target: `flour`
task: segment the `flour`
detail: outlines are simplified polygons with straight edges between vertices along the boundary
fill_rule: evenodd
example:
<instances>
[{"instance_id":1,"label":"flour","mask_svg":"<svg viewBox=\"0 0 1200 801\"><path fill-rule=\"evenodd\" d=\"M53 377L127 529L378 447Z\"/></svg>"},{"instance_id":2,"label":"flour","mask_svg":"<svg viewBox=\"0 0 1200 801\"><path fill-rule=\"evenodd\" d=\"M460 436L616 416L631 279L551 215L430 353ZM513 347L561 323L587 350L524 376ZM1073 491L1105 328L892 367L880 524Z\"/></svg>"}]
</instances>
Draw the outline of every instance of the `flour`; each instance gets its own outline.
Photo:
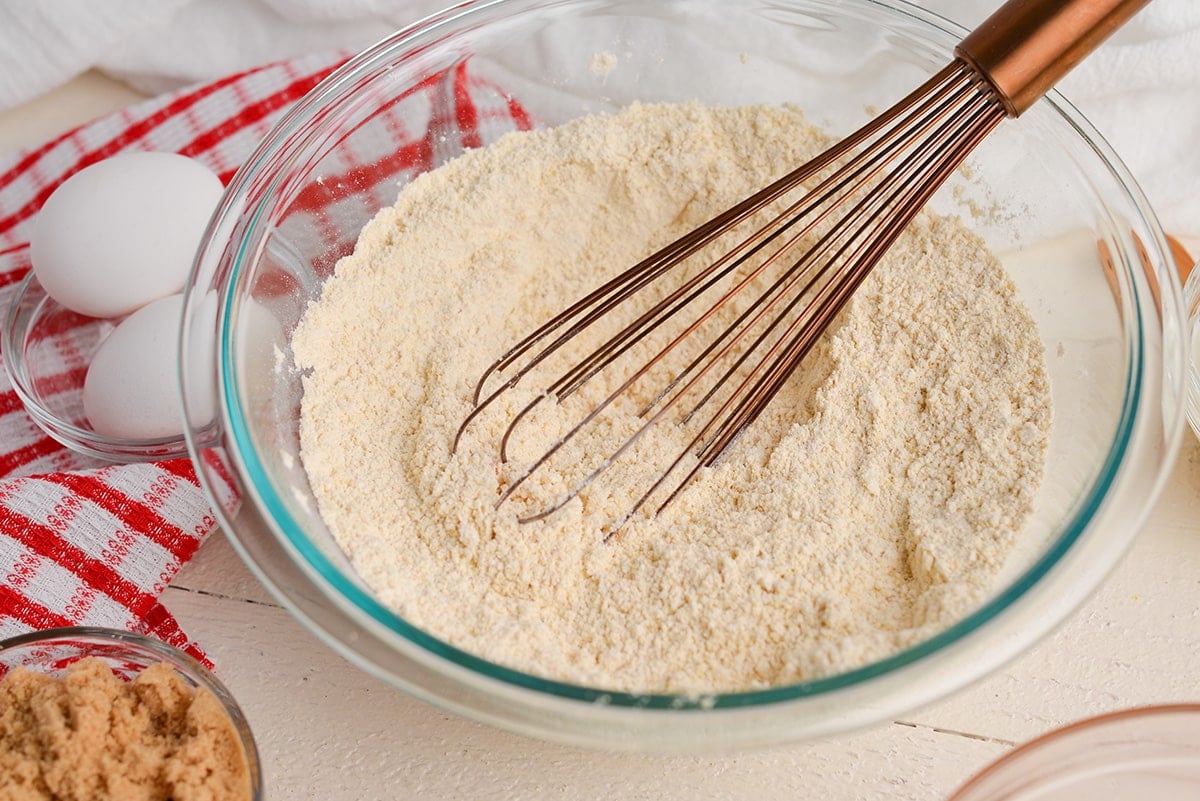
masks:
<instances>
[{"instance_id":1,"label":"flour","mask_svg":"<svg viewBox=\"0 0 1200 801\"><path fill-rule=\"evenodd\" d=\"M1031 507L1041 477L1051 416L1039 336L1002 269L980 240L955 220L922 215L864 284L797 374L744 436L656 518L638 514L607 544L601 531L629 503L618 494L594 493L539 522L519 524L515 504L494 505L516 468L497 464L498 425L484 419L450 452L479 375L504 348L586 290L823 149L828 144L795 110L775 107L720 109L688 105L635 106L550 129L510 135L415 180L363 230L354 254L342 260L292 338L296 364L306 372L300 426L302 459L325 522L379 600L417 626L465 651L531 674L611 690L705 693L768 687L835 673L878 659L944 630L986 596ZM651 449L681 449L667 425L646 444ZM556 475L538 476L530 492L561 493ZM520 461L545 441L536 427L532 445L514 443ZM515 392L514 409L532 396Z\"/></svg>"}]
</instances>

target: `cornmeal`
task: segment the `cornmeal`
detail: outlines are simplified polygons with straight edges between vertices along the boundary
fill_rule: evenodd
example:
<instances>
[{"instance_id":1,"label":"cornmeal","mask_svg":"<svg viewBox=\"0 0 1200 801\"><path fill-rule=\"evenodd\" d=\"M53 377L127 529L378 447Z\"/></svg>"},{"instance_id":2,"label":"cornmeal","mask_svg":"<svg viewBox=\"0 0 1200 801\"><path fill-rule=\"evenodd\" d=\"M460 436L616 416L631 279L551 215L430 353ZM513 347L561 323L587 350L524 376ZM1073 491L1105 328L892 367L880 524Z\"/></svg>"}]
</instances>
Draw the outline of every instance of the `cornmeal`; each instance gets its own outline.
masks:
<instances>
[{"instance_id":1,"label":"cornmeal","mask_svg":"<svg viewBox=\"0 0 1200 801\"><path fill-rule=\"evenodd\" d=\"M128 683L116 676L104 661L88 658L72 664L61 679L17 667L0 681L0 801L249 801L251 794L247 761L233 722L208 690L191 688L168 664L149 665Z\"/></svg>"},{"instance_id":2,"label":"cornmeal","mask_svg":"<svg viewBox=\"0 0 1200 801\"><path fill-rule=\"evenodd\" d=\"M628 508L629 496L619 484L590 489L540 522L517 522L527 500L559 497L571 483L553 469L540 470L498 509L495 500L549 438L541 425L522 425L505 464L497 456L502 422L539 395L539 387L519 385L453 443L481 374L504 349L578 296L824 149L829 143L797 110L780 107L711 108L695 104L637 105L549 129L509 135L416 179L364 229L353 254L342 260L292 338L296 365L304 372L300 426L301 456L325 522L377 598L410 622L460 649L534 675L608 690L699 694L773 687L842 671L882 658L948 627L985 598L1028 516L1043 470L1052 409L1038 332L999 263L961 221L924 214L907 230L763 415L659 515L635 514L611 540L604 533ZM631 467L609 471L617 483L655 453L677 453L687 445L670 424L648 432ZM563 450L562 464L594 458L600 445L587 440Z\"/></svg>"}]
</instances>

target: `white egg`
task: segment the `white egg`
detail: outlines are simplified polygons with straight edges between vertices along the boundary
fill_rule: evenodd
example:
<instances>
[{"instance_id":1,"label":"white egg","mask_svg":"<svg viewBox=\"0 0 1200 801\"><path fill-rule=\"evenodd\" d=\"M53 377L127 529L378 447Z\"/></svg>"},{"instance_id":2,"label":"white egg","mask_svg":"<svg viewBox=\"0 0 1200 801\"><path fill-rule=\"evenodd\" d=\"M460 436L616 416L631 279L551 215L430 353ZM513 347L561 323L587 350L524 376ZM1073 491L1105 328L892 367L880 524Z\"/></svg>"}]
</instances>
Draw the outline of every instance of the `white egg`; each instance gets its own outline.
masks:
<instances>
[{"instance_id":1,"label":"white egg","mask_svg":"<svg viewBox=\"0 0 1200 801\"><path fill-rule=\"evenodd\" d=\"M85 378L82 397L84 412L95 431L106 436L139 439L179 436L182 432L182 416L177 388L178 338L182 309L183 295L175 294L155 301L135 312L120 322L101 344L92 360Z\"/></svg>"},{"instance_id":2,"label":"white egg","mask_svg":"<svg viewBox=\"0 0 1200 801\"><path fill-rule=\"evenodd\" d=\"M220 179L204 165L186 157L170 153L140 152L120 155L92 164L69 178L51 194L36 217L30 243L30 256L34 272L47 293L63 306L91 317L118 317L182 289L204 231L223 190Z\"/></svg>"}]
</instances>

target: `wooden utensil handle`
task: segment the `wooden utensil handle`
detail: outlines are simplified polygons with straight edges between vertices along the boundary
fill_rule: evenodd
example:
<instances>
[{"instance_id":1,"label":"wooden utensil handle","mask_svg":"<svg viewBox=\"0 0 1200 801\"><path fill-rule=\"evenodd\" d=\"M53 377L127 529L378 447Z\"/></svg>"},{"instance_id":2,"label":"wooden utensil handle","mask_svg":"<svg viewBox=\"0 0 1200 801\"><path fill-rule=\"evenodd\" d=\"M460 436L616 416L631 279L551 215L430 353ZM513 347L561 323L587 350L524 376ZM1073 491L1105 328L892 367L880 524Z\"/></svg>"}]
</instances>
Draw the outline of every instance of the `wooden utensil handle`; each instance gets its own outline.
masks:
<instances>
[{"instance_id":1,"label":"wooden utensil handle","mask_svg":"<svg viewBox=\"0 0 1200 801\"><path fill-rule=\"evenodd\" d=\"M1170 247L1171 253L1181 278L1181 281L1186 282L1193 268L1195 261L1194 257L1190 254L1185 246L1177 239L1171 235L1167 235L1167 241Z\"/></svg>"}]
</instances>

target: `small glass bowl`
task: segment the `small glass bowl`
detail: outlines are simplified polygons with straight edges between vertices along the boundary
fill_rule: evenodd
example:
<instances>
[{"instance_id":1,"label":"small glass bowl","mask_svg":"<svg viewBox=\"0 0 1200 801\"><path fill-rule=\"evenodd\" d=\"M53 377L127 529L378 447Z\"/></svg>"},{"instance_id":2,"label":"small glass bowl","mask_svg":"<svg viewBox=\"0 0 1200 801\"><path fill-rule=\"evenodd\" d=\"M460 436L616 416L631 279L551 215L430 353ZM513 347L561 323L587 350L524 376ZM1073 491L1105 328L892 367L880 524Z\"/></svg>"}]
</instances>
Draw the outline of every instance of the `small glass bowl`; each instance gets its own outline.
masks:
<instances>
[{"instance_id":1,"label":"small glass bowl","mask_svg":"<svg viewBox=\"0 0 1200 801\"><path fill-rule=\"evenodd\" d=\"M1188 324L1184 339L1190 343L1187 389L1187 417L1194 433L1200 439L1200 265L1192 269L1185 286L1185 301L1188 318Z\"/></svg>"},{"instance_id":2,"label":"small glass bowl","mask_svg":"<svg viewBox=\"0 0 1200 801\"><path fill-rule=\"evenodd\" d=\"M207 690L216 698L232 722L239 739L247 763L252 801L261 801L263 794L260 762L256 744L245 716L230 692L217 677L191 656L154 638L122 630L94 627L63 627L19 635L0 641L0 679L17 667L53 676L61 676L70 665L88 657L102 660L121 679L131 680L144 669L158 663L168 664L190 686Z\"/></svg>"},{"instance_id":3,"label":"small glass bowl","mask_svg":"<svg viewBox=\"0 0 1200 801\"><path fill-rule=\"evenodd\" d=\"M182 434L168 438L134 439L105 436L92 429L83 411L82 391L88 365L103 341L116 326L116 321L88 317L66 309L47 295L31 271L17 289L0 332L4 366L14 390L37 425L55 440L78 453L112 462L130 463L185 457L188 451Z\"/></svg>"},{"instance_id":4,"label":"small glass bowl","mask_svg":"<svg viewBox=\"0 0 1200 801\"><path fill-rule=\"evenodd\" d=\"M1115 801L1132 798L1147 798L1156 801L1187 801L1200 797L1200 704L1178 704L1136 708L1110 713L1073 723L1024 744L984 769L953 794L949 801Z\"/></svg>"}]
</instances>

